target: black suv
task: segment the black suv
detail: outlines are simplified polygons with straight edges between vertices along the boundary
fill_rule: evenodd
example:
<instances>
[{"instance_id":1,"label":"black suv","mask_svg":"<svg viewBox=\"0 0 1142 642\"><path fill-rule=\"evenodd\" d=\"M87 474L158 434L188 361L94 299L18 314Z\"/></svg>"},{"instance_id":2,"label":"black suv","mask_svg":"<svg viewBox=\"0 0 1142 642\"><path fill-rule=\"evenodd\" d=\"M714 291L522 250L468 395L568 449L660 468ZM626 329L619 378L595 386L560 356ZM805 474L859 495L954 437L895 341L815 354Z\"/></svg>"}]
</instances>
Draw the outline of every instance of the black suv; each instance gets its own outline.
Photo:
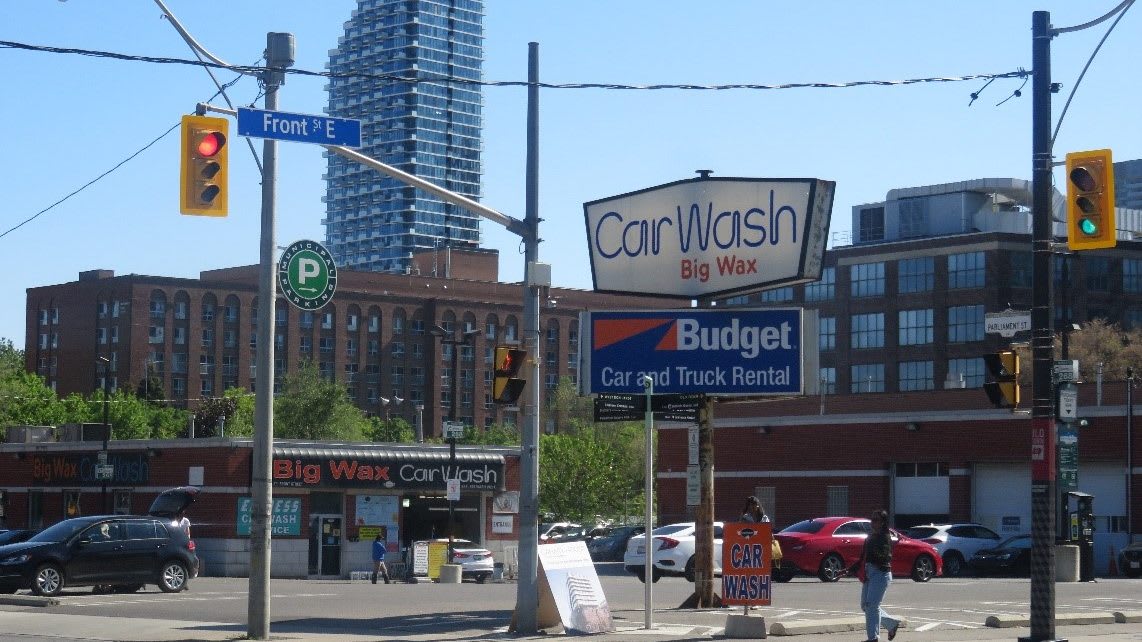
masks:
<instances>
[{"instance_id":1,"label":"black suv","mask_svg":"<svg viewBox=\"0 0 1142 642\"><path fill-rule=\"evenodd\" d=\"M106 587L113 591L126 593L138 591L145 584L157 584L163 592L177 592L187 589L189 580L197 576L199 561L188 529L152 508L153 516L104 515L73 518L56 523L24 542L0 546L0 593L12 593L20 589L29 589L37 595L57 596L65 587L80 586Z\"/></svg>"}]
</instances>

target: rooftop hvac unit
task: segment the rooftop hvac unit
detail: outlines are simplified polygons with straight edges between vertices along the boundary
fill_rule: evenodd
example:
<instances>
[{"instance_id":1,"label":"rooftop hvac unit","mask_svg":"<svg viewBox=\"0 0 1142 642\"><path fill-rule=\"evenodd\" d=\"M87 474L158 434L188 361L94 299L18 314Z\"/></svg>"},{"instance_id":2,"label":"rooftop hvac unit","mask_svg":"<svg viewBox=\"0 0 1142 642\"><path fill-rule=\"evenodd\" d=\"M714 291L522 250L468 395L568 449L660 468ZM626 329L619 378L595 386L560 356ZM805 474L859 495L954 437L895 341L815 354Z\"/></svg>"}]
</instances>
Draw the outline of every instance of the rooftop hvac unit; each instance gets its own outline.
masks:
<instances>
[{"instance_id":1,"label":"rooftop hvac unit","mask_svg":"<svg viewBox=\"0 0 1142 642\"><path fill-rule=\"evenodd\" d=\"M59 441L63 442L92 441L104 441L109 438L110 426L108 424L106 432L102 423L80 423L78 424L66 424L59 427Z\"/></svg>"},{"instance_id":2,"label":"rooftop hvac unit","mask_svg":"<svg viewBox=\"0 0 1142 642\"><path fill-rule=\"evenodd\" d=\"M6 428L5 439L6 443L30 443L49 442L55 440L55 429L51 426L24 426L11 426Z\"/></svg>"}]
</instances>

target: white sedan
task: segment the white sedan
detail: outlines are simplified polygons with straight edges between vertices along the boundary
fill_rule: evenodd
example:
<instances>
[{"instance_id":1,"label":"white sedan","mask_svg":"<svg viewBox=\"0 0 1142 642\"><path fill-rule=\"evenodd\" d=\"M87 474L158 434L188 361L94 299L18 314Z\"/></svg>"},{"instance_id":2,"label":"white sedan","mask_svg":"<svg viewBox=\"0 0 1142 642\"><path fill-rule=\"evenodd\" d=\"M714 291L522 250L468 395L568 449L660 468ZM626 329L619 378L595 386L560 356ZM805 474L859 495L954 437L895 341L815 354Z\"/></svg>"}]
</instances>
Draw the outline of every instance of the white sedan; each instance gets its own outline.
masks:
<instances>
[{"instance_id":1,"label":"white sedan","mask_svg":"<svg viewBox=\"0 0 1142 642\"><path fill-rule=\"evenodd\" d=\"M494 567L494 559L492 553L486 549L480 547L469 540L454 538L453 543L454 550L453 557L453 562L461 566L461 573L463 578L472 578L478 583L483 583L492 575ZM441 538L430 541L448 543L448 538Z\"/></svg>"},{"instance_id":2,"label":"white sedan","mask_svg":"<svg viewBox=\"0 0 1142 642\"><path fill-rule=\"evenodd\" d=\"M657 582L662 575L681 576L693 581L694 576L695 526L693 522L687 522L660 526L651 533L654 543L652 581ZM624 568L645 583L645 552L646 542L644 534L630 538L624 557ZM720 565L722 554L722 522L714 522L714 572L719 575L721 571Z\"/></svg>"}]
</instances>

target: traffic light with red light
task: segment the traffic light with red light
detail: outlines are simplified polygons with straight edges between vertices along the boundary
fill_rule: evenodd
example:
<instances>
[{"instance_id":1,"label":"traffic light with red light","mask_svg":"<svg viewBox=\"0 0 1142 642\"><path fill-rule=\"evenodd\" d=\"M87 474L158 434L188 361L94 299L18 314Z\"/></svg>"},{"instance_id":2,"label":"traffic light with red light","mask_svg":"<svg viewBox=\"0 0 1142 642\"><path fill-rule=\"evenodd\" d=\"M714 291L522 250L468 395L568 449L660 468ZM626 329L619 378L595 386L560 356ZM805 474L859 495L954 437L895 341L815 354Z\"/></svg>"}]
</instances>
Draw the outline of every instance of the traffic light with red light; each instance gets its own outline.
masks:
<instances>
[{"instance_id":1,"label":"traffic light with red light","mask_svg":"<svg viewBox=\"0 0 1142 642\"><path fill-rule=\"evenodd\" d=\"M228 119L187 115L182 117L182 134L180 172L180 211L184 214L223 217L228 214Z\"/></svg>"},{"instance_id":2,"label":"traffic light with red light","mask_svg":"<svg viewBox=\"0 0 1142 642\"><path fill-rule=\"evenodd\" d=\"M515 404L522 392L526 381L518 376L527 356L527 351L510 346L495 346L494 377L492 398L495 403L504 404Z\"/></svg>"},{"instance_id":3,"label":"traffic light with red light","mask_svg":"<svg viewBox=\"0 0 1142 642\"><path fill-rule=\"evenodd\" d=\"M1111 149L1069 153L1066 156L1068 244L1069 249L1077 251L1082 250L1111 248L1116 246L1116 233L1114 177Z\"/></svg>"},{"instance_id":4,"label":"traffic light with red light","mask_svg":"<svg viewBox=\"0 0 1142 642\"><path fill-rule=\"evenodd\" d=\"M1006 350L995 353L984 355L984 363L993 380L984 384L984 389L993 405L1000 408L1008 407L1013 408L1018 408L1020 401L1020 388L1019 384L1020 366L1020 356L1013 350Z\"/></svg>"}]
</instances>

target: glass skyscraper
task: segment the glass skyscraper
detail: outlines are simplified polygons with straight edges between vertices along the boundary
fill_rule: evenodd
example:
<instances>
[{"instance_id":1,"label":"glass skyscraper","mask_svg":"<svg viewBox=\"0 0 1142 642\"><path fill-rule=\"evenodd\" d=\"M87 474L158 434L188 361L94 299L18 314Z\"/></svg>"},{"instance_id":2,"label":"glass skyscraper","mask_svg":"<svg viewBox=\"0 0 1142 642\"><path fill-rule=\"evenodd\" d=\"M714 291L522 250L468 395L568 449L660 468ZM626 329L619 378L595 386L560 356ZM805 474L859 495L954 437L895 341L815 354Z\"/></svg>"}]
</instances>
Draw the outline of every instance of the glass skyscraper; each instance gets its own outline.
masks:
<instances>
[{"instance_id":1,"label":"glass skyscraper","mask_svg":"<svg viewBox=\"0 0 1142 642\"><path fill-rule=\"evenodd\" d=\"M482 78L483 44L483 0L359 0L335 49L330 51L329 72L351 76L330 78L328 115L362 120L362 153L474 200L480 197L482 109L481 87L474 82L432 82L435 77L479 82ZM475 248L479 243L479 216L327 151L326 242L339 267L369 271L404 272L414 251L445 247Z\"/></svg>"}]
</instances>

